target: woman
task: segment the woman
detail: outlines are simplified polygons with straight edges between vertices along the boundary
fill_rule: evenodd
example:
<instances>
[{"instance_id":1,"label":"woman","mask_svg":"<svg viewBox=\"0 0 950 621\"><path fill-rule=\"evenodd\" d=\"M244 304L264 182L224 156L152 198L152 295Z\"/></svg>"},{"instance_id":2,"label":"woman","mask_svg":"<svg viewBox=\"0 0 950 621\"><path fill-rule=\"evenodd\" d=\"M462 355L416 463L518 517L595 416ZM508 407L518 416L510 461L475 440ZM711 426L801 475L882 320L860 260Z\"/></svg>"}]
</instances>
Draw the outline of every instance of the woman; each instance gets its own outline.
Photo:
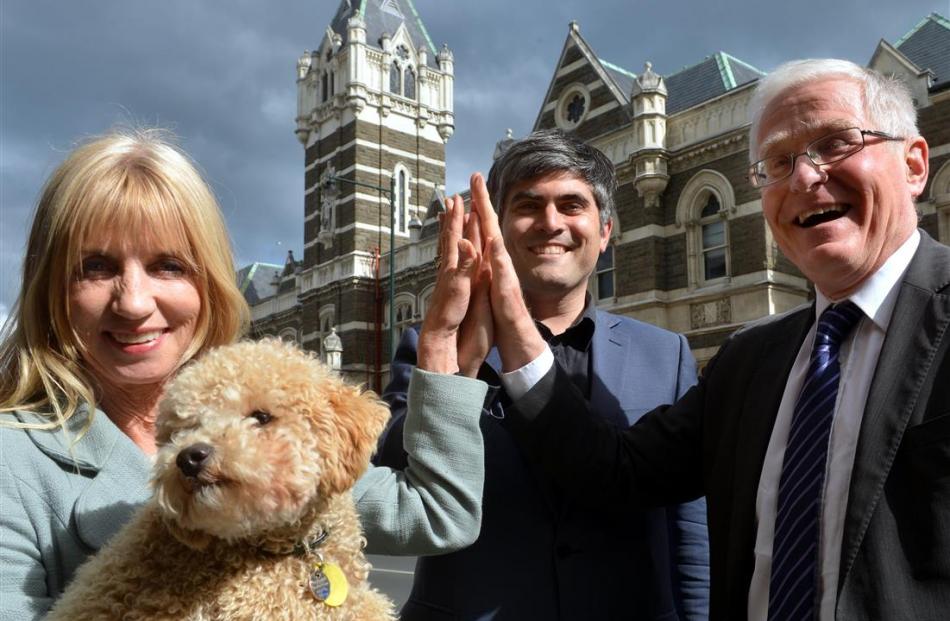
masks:
<instances>
[{"instance_id":1,"label":"woman","mask_svg":"<svg viewBox=\"0 0 950 621\"><path fill-rule=\"evenodd\" d=\"M210 191L188 159L153 131L111 134L76 149L51 176L40 198L29 238L23 281L14 323L5 326L0 351L0 599L0 619L20 619L43 615L82 561L101 547L149 496L150 457L155 451L154 421L164 385L184 363L208 349L235 340L247 328L249 311L235 284L231 251L222 217ZM467 545L478 535L482 478L482 448L477 405L465 412L433 412L441 394L465 391L469 403L480 404L487 387L478 381L447 375L457 371L455 335L467 307L474 253L473 246L461 238L463 205L455 198L442 236L443 262L426 330L433 354L420 353L421 372L413 378L419 398L423 444L444 447L452 456L452 468L430 451L419 457L414 478L382 468L370 469L353 491L372 549L409 554L433 553ZM424 493L407 482L416 480Z\"/></svg>"}]
</instances>

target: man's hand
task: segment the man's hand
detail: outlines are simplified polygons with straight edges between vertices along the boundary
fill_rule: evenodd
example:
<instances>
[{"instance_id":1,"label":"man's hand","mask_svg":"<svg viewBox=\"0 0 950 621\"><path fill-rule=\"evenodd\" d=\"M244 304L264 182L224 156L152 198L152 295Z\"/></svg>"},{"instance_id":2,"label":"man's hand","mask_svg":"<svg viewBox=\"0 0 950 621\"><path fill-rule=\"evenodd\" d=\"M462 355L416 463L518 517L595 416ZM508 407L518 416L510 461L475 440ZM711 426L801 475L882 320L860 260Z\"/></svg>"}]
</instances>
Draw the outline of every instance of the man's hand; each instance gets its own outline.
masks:
<instances>
[{"instance_id":1,"label":"man's hand","mask_svg":"<svg viewBox=\"0 0 950 621\"><path fill-rule=\"evenodd\" d=\"M482 252L476 266L468 310L461 327L458 345L458 361L461 372L470 377L476 377L480 368L492 346L494 337L493 323L490 300L491 268L489 260ZM466 214L464 237L479 251L484 247L480 231L480 225L477 213Z\"/></svg>"},{"instance_id":2,"label":"man's hand","mask_svg":"<svg viewBox=\"0 0 950 621\"><path fill-rule=\"evenodd\" d=\"M468 309L474 279L479 261L480 249L467 239L463 238L464 201L457 195L447 201L447 211L442 217L439 241L439 264L435 286L430 305L425 317L419 339L417 365L421 369L433 372L450 374L458 371L458 343L459 329Z\"/></svg>"},{"instance_id":3,"label":"man's hand","mask_svg":"<svg viewBox=\"0 0 950 621\"><path fill-rule=\"evenodd\" d=\"M519 280L509 255L505 248L497 216L492 206L483 177L477 172L471 178L472 211L478 215L481 235L486 241L484 253L489 260L491 268L490 302L494 326L495 342L502 360L503 371L512 371L522 367L537 358L547 346L537 329L523 298Z\"/></svg>"}]
</instances>

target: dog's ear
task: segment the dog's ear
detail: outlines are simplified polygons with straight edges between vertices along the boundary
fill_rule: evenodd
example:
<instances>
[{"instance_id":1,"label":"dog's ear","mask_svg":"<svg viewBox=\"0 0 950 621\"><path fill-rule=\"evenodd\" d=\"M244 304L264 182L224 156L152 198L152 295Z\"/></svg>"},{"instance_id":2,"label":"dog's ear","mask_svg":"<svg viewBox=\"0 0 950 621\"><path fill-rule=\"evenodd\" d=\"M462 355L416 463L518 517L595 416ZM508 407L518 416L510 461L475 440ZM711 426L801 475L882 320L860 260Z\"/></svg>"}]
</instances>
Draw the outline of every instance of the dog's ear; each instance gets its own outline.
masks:
<instances>
[{"instance_id":1,"label":"dog's ear","mask_svg":"<svg viewBox=\"0 0 950 621\"><path fill-rule=\"evenodd\" d=\"M389 408L371 391L362 392L359 388L341 384L338 389L331 391L329 402L335 414L332 431L335 447L325 453L324 468L320 483L320 493L325 497L348 490L364 472L371 456L376 448L378 438L390 416Z\"/></svg>"},{"instance_id":2,"label":"dog's ear","mask_svg":"<svg viewBox=\"0 0 950 621\"><path fill-rule=\"evenodd\" d=\"M197 550L203 550L208 546L212 539L212 537L206 533L199 531L181 528L178 524L171 520L165 519L164 522L166 527L176 540L188 547Z\"/></svg>"}]
</instances>

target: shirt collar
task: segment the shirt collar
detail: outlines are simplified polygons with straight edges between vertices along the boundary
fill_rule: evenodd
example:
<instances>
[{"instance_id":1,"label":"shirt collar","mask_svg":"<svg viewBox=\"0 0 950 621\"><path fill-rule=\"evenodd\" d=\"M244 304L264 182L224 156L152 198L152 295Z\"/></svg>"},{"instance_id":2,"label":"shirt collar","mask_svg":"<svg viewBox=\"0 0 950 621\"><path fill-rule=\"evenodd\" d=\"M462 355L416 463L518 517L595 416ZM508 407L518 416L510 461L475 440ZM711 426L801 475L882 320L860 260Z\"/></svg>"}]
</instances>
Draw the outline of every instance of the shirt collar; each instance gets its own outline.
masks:
<instances>
[{"instance_id":1,"label":"shirt collar","mask_svg":"<svg viewBox=\"0 0 950 621\"><path fill-rule=\"evenodd\" d=\"M892 254L878 270L874 273L848 298L863 311L864 315L869 318L882 330L887 330L896 302L899 290L898 286L919 245L920 233L915 229L910 237ZM816 319L833 302L816 289Z\"/></svg>"},{"instance_id":2,"label":"shirt collar","mask_svg":"<svg viewBox=\"0 0 950 621\"><path fill-rule=\"evenodd\" d=\"M596 307L592 302L592 296L588 293L585 298L585 304L583 312L574 323L561 334L556 336L541 322L536 320L535 323L544 340L549 343L554 337L563 342L570 342L580 349L585 349L591 341L596 323Z\"/></svg>"}]
</instances>

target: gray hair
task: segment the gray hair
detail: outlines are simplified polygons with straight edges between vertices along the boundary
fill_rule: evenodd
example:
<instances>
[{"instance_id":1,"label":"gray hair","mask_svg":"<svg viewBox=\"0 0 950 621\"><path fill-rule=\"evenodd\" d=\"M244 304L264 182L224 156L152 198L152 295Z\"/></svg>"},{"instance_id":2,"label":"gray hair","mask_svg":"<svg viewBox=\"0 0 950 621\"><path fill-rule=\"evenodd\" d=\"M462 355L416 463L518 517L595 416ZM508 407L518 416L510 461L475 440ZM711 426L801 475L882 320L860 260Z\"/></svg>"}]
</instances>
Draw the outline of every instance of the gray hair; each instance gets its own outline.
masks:
<instances>
[{"instance_id":1,"label":"gray hair","mask_svg":"<svg viewBox=\"0 0 950 621\"><path fill-rule=\"evenodd\" d=\"M860 85L863 99L860 103L866 116L876 126L868 128L907 138L919 135L916 110L909 89L900 79L884 75L872 69L862 67L850 61L837 59L807 59L787 62L781 65L761 80L757 86L750 105L752 112L749 155L752 162L758 160L758 132L764 110L774 99L787 89L809 82L833 78L851 79Z\"/></svg>"},{"instance_id":2,"label":"gray hair","mask_svg":"<svg viewBox=\"0 0 950 621\"><path fill-rule=\"evenodd\" d=\"M617 188L617 182L613 164L601 151L559 130L540 130L512 143L494 163L488 175L487 186L490 197L501 218L505 208L505 201L510 190L518 183L553 173L571 173L583 179L589 186L599 209L601 226L606 226L610 220L614 207L614 194Z\"/></svg>"}]
</instances>

